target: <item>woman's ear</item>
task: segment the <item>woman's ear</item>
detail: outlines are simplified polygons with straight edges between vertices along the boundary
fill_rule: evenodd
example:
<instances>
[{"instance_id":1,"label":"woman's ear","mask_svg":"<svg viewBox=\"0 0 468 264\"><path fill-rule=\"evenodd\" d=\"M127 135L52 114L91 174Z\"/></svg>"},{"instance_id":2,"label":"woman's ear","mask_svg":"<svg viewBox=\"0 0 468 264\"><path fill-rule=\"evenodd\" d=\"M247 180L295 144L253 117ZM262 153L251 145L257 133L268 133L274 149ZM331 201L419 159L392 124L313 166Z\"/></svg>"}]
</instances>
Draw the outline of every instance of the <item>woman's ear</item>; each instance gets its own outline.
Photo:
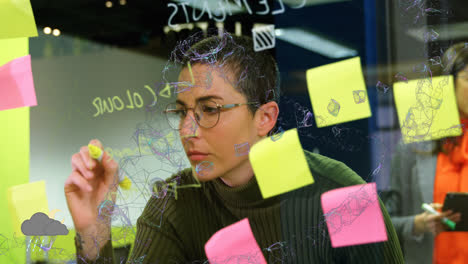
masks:
<instances>
[{"instance_id":1,"label":"woman's ear","mask_svg":"<svg viewBox=\"0 0 468 264\"><path fill-rule=\"evenodd\" d=\"M279 108L277 103L273 101L271 101L260 106L258 110L256 111L255 115L255 119L257 130L257 134L260 138L261 137L267 136L269 132L273 129L277 121L277 120L279 113Z\"/></svg>"}]
</instances>

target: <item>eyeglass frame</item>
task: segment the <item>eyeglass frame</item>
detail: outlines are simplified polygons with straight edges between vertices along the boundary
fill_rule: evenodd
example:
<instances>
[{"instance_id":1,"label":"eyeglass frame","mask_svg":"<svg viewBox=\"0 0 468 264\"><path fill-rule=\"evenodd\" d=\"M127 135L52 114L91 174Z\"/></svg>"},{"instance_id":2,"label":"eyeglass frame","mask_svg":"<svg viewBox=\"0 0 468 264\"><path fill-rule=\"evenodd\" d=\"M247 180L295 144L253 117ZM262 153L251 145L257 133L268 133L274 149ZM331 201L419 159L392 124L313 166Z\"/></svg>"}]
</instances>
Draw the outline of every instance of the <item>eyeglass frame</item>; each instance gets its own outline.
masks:
<instances>
[{"instance_id":1,"label":"eyeglass frame","mask_svg":"<svg viewBox=\"0 0 468 264\"><path fill-rule=\"evenodd\" d=\"M210 100L203 100L206 101L210 101L216 104L216 108L218 109L218 117L216 122L213 126L209 127L202 126L199 122L195 116L195 121L197 124L199 126L207 129L215 127L219 122L222 110L227 110L232 109L239 106L246 105L255 105L259 106L259 102L251 102L241 103L227 104L221 105L214 101ZM181 129L176 129L171 126L168 118L167 113L172 112L179 111L183 109L177 110L179 109L173 110L167 110L167 107L172 104L177 104L175 103L169 103L166 107L166 108L163 112L165 115L168 122L172 129L179 130ZM188 110L192 110L195 115L195 111L194 111L198 104L202 102L203 101L198 101L195 106L196 107L185 107L184 111L186 112L185 116L187 115L188 111Z\"/></svg>"}]
</instances>

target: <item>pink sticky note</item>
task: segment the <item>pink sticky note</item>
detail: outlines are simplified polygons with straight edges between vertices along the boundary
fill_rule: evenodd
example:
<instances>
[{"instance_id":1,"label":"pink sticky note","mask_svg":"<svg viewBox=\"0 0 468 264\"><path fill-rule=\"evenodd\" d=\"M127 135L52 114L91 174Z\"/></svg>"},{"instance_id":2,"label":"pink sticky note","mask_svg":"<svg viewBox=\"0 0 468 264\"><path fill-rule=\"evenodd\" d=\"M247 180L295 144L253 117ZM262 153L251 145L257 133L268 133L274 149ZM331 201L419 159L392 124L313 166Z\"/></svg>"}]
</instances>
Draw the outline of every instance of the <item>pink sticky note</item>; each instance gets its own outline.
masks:
<instances>
[{"instance_id":1,"label":"pink sticky note","mask_svg":"<svg viewBox=\"0 0 468 264\"><path fill-rule=\"evenodd\" d=\"M13 60L0 67L0 110L3 110L21 107L38 105L37 104L31 67L31 59L30 55L27 55Z\"/></svg>"},{"instance_id":2,"label":"pink sticky note","mask_svg":"<svg viewBox=\"0 0 468 264\"><path fill-rule=\"evenodd\" d=\"M259 246L256 241L247 218L242 220L224 228L216 232L205 245L205 252L210 264L243 264L254 263L265 264L267 263L263 255Z\"/></svg>"},{"instance_id":3,"label":"pink sticky note","mask_svg":"<svg viewBox=\"0 0 468 264\"><path fill-rule=\"evenodd\" d=\"M358 185L331 190L321 195L321 202L331 240L332 248L363 244L386 241L387 237L386 229L379 203L377 195L375 182L367 184Z\"/></svg>"}]
</instances>

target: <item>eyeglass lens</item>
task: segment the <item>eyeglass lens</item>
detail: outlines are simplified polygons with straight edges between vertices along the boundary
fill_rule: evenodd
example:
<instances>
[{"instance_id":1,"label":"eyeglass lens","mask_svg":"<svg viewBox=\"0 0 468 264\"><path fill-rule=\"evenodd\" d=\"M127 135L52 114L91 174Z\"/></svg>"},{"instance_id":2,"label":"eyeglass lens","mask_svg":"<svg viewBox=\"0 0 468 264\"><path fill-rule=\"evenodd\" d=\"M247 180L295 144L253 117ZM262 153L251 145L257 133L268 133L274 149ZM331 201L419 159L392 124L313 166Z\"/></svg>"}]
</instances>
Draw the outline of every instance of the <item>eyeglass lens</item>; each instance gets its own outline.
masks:
<instances>
[{"instance_id":1,"label":"eyeglass lens","mask_svg":"<svg viewBox=\"0 0 468 264\"><path fill-rule=\"evenodd\" d=\"M202 102L198 102L194 109L194 113L193 117L189 115L187 119L188 111L183 105L173 103L168 105L165 112L169 125L174 129L179 130L186 127L193 127L195 121L201 126L205 128L209 128L214 127L217 123L219 119L219 110L216 103L212 101L204 101Z\"/></svg>"}]
</instances>

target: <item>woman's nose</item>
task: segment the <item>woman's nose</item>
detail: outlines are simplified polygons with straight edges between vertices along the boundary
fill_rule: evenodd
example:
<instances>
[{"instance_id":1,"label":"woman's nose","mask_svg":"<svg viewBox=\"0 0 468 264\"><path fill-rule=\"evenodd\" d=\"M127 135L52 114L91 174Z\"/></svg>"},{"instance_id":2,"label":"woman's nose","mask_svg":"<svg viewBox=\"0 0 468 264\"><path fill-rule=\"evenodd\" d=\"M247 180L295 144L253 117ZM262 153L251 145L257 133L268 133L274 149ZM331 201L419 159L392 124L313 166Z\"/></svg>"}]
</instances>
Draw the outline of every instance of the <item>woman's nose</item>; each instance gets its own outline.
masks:
<instances>
[{"instance_id":1,"label":"woman's nose","mask_svg":"<svg viewBox=\"0 0 468 264\"><path fill-rule=\"evenodd\" d=\"M183 120L181 120L181 124L180 133L181 137L185 138L186 137L194 137L198 136L197 131L198 133L198 124L195 120L193 113L193 111L188 111L187 114Z\"/></svg>"}]
</instances>

